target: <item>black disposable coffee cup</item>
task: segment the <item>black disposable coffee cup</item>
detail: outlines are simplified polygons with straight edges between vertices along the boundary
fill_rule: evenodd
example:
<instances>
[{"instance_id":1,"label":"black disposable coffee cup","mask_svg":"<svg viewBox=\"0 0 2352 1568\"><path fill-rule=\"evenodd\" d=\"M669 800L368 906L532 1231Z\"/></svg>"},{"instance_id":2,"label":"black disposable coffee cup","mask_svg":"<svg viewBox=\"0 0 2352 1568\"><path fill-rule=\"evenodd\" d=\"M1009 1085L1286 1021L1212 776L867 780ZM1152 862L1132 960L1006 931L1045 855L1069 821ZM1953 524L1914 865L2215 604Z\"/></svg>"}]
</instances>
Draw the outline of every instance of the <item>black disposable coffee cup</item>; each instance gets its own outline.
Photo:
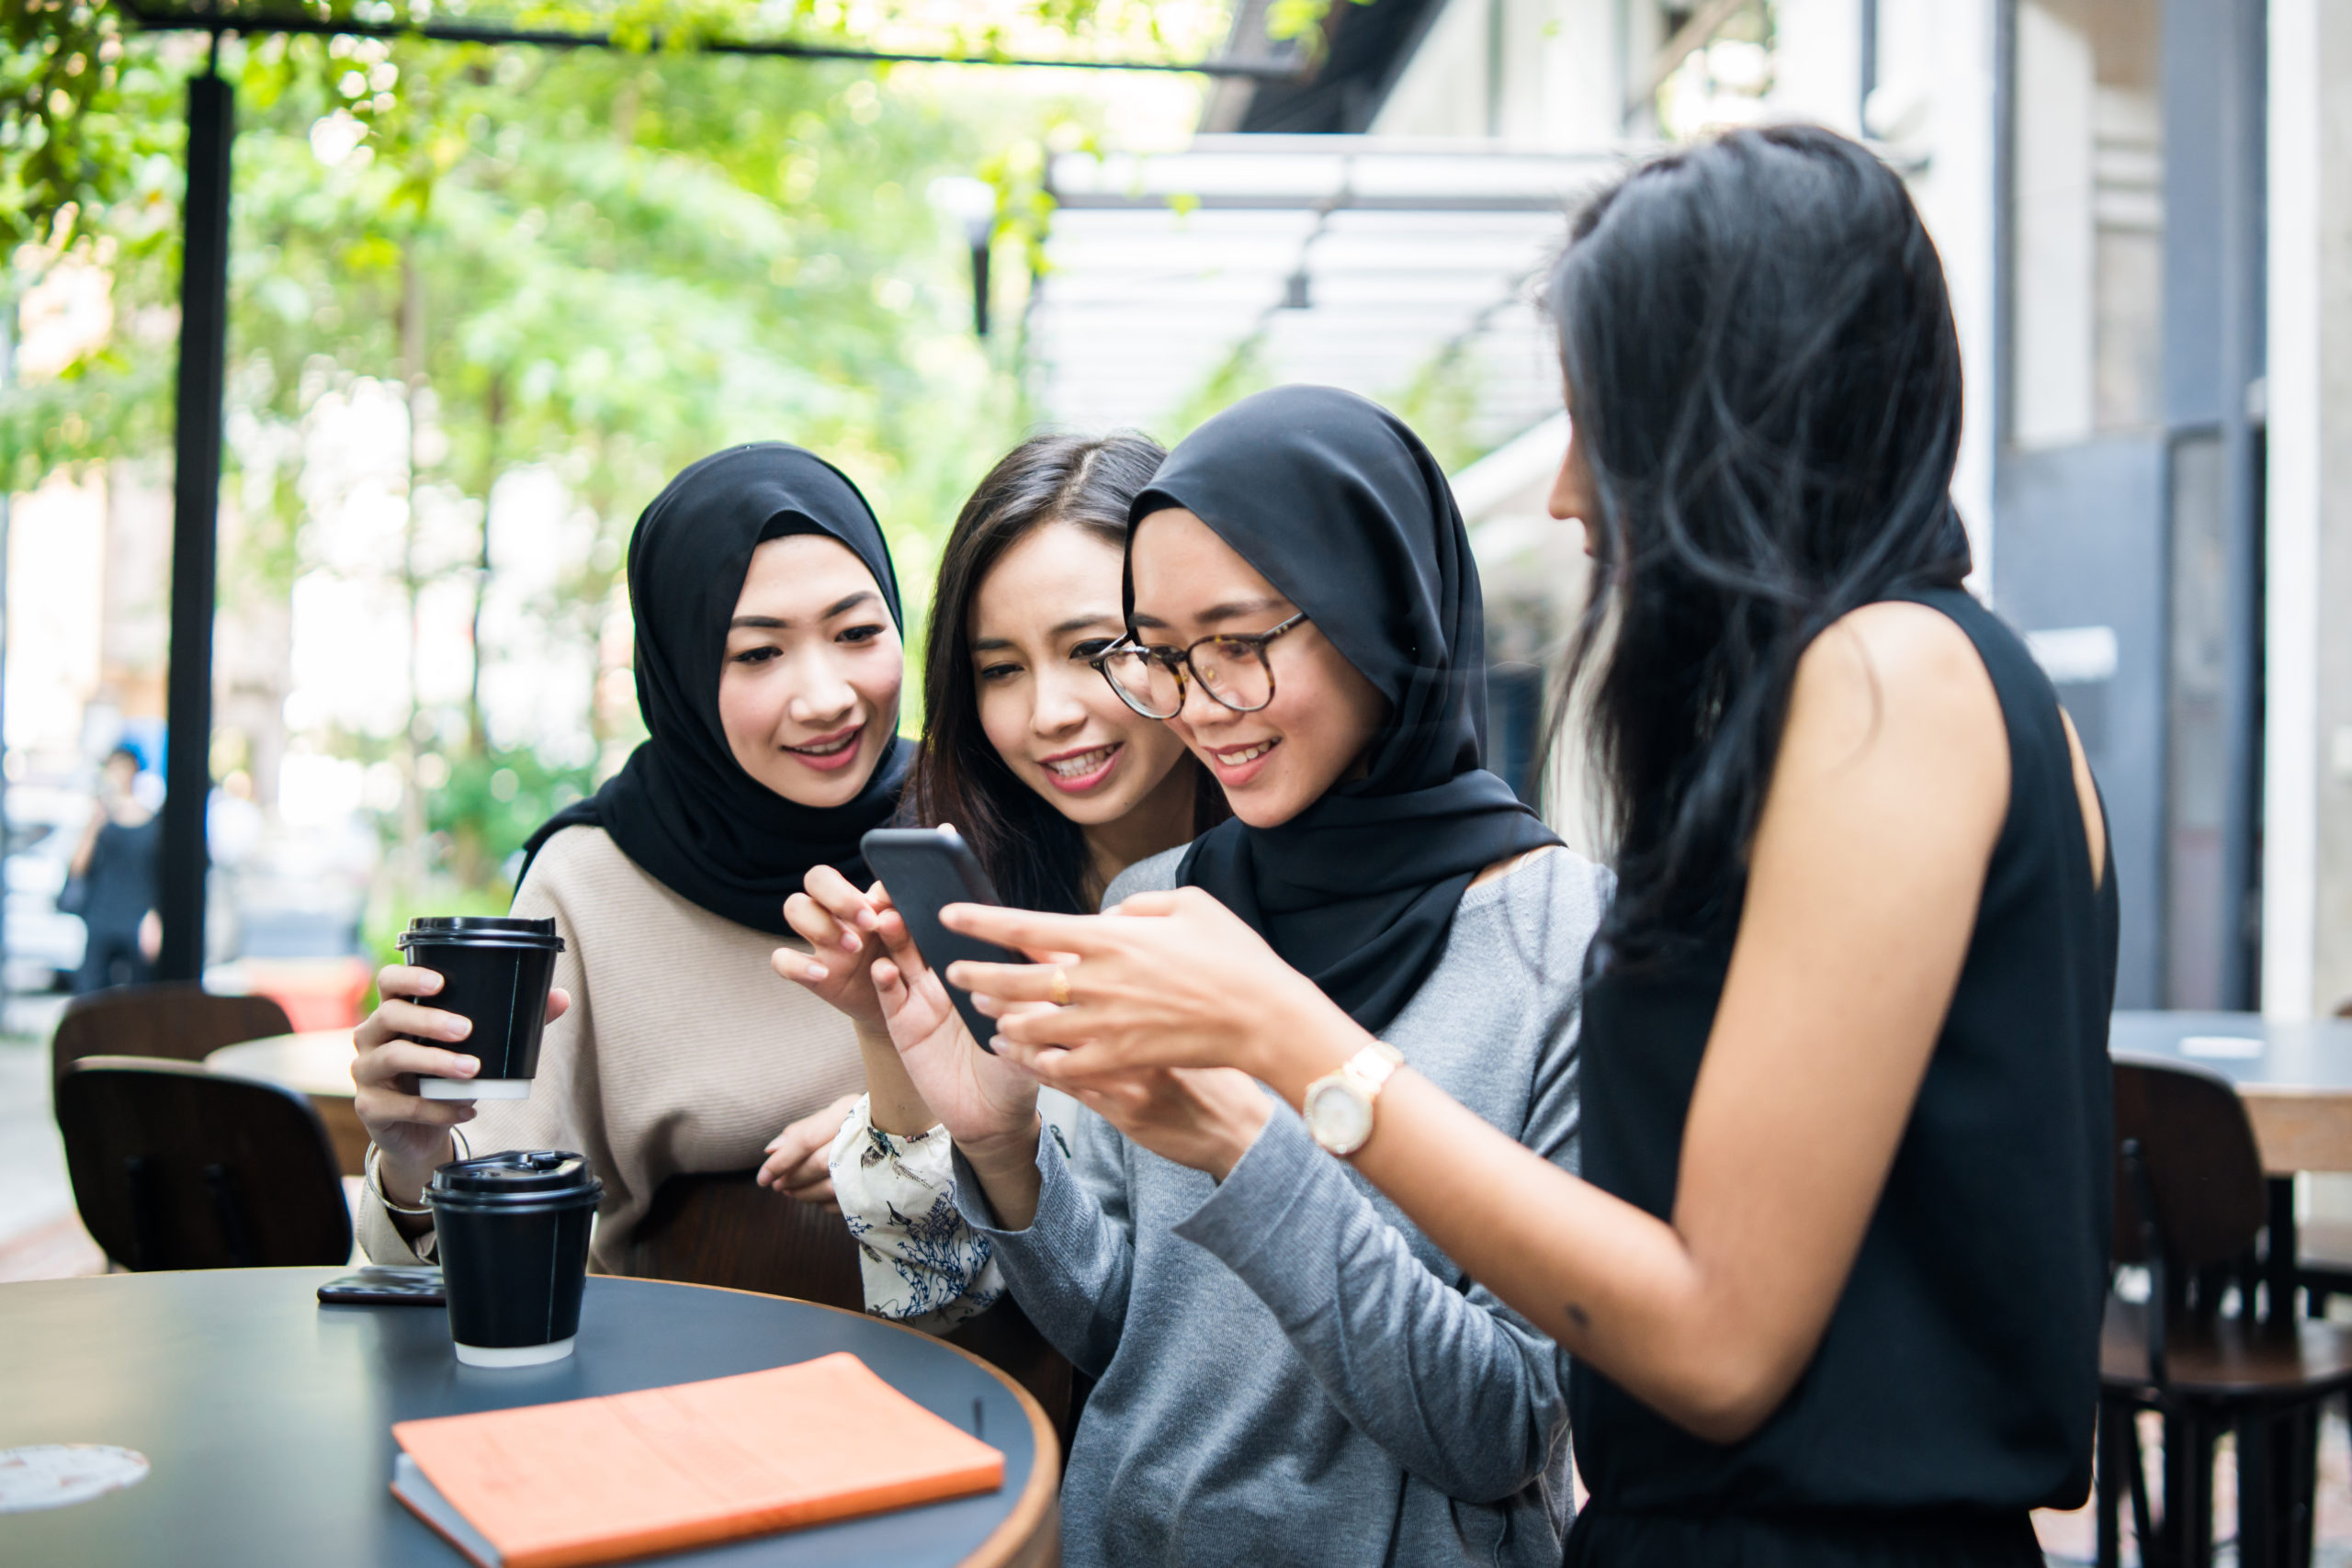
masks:
<instances>
[{"instance_id":1,"label":"black disposable coffee cup","mask_svg":"<svg viewBox=\"0 0 2352 1568\"><path fill-rule=\"evenodd\" d=\"M458 1360L477 1367L516 1367L558 1360L571 1354L579 1323L593 1221L603 1189L582 1156L564 1151L512 1151L442 1165L424 1190L434 1217L436 1256L442 1269L448 1321Z\"/></svg>"},{"instance_id":2,"label":"black disposable coffee cup","mask_svg":"<svg viewBox=\"0 0 2352 1568\"><path fill-rule=\"evenodd\" d=\"M419 1092L424 1098L451 1100L526 1100L537 1066L556 958L565 946L551 918L418 917L396 941L408 964L439 973L444 983L440 993L413 1000L469 1018L474 1028L463 1043L433 1042L474 1055L481 1065L474 1079L419 1078Z\"/></svg>"}]
</instances>

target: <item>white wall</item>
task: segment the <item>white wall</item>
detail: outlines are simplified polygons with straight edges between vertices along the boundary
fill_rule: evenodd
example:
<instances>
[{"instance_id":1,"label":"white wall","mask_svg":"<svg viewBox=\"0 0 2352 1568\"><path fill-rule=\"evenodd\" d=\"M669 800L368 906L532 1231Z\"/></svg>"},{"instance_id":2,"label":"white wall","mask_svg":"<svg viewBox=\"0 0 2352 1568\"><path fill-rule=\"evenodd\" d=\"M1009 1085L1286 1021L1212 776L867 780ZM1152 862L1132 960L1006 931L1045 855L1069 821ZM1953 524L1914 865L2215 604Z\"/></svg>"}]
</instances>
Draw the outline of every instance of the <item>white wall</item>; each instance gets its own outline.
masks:
<instances>
[{"instance_id":1,"label":"white wall","mask_svg":"<svg viewBox=\"0 0 2352 1568\"><path fill-rule=\"evenodd\" d=\"M1440 11L1369 129L1374 134L1400 136L1478 137L1487 134L1488 85L1487 15L1491 0L1439 0Z\"/></svg>"},{"instance_id":2,"label":"white wall","mask_svg":"<svg viewBox=\"0 0 2352 1568\"><path fill-rule=\"evenodd\" d=\"M1614 144L1623 135L1624 45L1619 0L1441 0L1442 8L1370 129L1375 135L1484 137L1493 123L1506 141L1545 147L1584 149ZM1502 100L1498 114L1489 115L1496 4L1500 3Z\"/></svg>"},{"instance_id":3,"label":"white wall","mask_svg":"<svg viewBox=\"0 0 2352 1568\"><path fill-rule=\"evenodd\" d=\"M1860 134L1860 96L1861 0L1779 0L1775 9L1776 31L1775 85L1770 98L1774 107L1849 135ZM1896 6L1882 4L1883 12Z\"/></svg>"},{"instance_id":4,"label":"white wall","mask_svg":"<svg viewBox=\"0 0 2352 1568\"><path fill-rule=\"evenodd\" d=\"M1995 79L1993 0L1882 0L1874 126L1910 166L1909 186L1945 266L1967 376L1964 434L1953 492L1975 546L1980 588L1990 584L1993 491ZM1657 6L1648 0L1504 0L1505 42L1501 127L1507 140L1565 148L1607 147L1624 141L1623 96L1662 39ZM1482 135L1487 125L1489 0L1448 0L1372 129L1394 135ZM1769 109L1774 117L1808 119L1850 133L1859 129L1860 0L1778 0L1779 54Z\"/></svg>"},{"instance_id":5,"label":"white wall","mask_svg":"<svg viewBox=\"0 0 2352 1568\"><path fill-rule=\"evenodd\" d=\"M2271 0L2270 30L2266 737L2262 1007L2272 1017L2302 1018L2352 996L2352 626L2343 610L2352 600L2352 101L2328 86L2352 78L2352 14L2335 0Z\"/></svg>"},{"instance_id":6,"label":"white wall","mask_svg":"<svg viewBox=\"0 0 2352 1568\"><path fill-rule=\"evenodd\" d=\"M1966 376L1963 434L1952 492L1974 547L1977 589L1989 592L1993 546L1994 389L1997 349L1995 329L1995 93L1994 7L1992 0L1945 0L1934 6L1883 0L1880 23L1879 96L1873 100L1873 130L1924 164L1908 179L1913 197L1943 260Z\"/></svg>"}]
</instances>

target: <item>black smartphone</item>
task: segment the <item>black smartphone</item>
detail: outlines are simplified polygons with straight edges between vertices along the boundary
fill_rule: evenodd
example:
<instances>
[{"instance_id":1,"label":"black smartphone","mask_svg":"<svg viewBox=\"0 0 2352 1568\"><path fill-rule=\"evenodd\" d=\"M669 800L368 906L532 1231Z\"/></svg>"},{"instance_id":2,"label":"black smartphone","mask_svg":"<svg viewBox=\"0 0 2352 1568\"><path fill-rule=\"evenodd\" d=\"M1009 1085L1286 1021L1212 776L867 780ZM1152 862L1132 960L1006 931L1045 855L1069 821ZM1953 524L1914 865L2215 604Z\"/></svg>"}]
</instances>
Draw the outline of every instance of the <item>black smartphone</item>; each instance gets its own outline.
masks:
<instances>
[{"instance_id":1,"label":"black smartphone","mask_svg":"<svg viewBox=\"0 0 2352 1568\"><path fill-rule=\"evenodd\" d=\"M315 1294L323 1304L445 1306L446 1303L442 1271L438 1267L392 1267L368 1266L351 1275L343 1276L320 1285Z\"/></svg>"},{"instance_id":2,"label":"black smartphone","mask_svg":"<svg viewBox=\"0 0 2352 1568\"><path fill-rule=\"evenodd\" d=\"M952 827L933 829L881 829L867 832L860 841L865 859L905 920L915 948L936 973L979 1047L989 1052L997 1023L978 1010L967 991L945 981L945 967L959 961L1018 964L1029 962L1021 954L944 929L938 916L944 906L958 902L1001 906L1001 901L974 853Z\"/></svg>"}]
</instances>

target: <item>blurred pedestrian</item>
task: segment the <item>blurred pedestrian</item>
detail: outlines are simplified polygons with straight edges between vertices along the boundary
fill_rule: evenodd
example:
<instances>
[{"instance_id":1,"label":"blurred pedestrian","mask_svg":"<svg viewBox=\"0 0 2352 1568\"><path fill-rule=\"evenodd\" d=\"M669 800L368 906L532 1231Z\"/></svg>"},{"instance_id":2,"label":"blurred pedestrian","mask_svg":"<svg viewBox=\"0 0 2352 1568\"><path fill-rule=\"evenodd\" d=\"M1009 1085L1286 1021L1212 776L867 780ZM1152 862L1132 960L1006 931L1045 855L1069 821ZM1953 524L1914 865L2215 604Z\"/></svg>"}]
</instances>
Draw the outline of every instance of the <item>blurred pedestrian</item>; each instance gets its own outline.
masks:
<instances>
[{"instance_id":1,"label":"blurred pedestrian","mask_svg":"<svg viewBox=\"0 0 2352 1568\"><path fill-rule=\"evenodd\" d=\"M125 743L115 748L105 760L89 824L70 864L70 880L80 885L79 897L61 901L61 907L81 915L87 933L84 961L74 984L76 994L152 979L162 931L157 912L161 822L139 786L144 761L136 748Z\"/></svg>"}]
</instances>

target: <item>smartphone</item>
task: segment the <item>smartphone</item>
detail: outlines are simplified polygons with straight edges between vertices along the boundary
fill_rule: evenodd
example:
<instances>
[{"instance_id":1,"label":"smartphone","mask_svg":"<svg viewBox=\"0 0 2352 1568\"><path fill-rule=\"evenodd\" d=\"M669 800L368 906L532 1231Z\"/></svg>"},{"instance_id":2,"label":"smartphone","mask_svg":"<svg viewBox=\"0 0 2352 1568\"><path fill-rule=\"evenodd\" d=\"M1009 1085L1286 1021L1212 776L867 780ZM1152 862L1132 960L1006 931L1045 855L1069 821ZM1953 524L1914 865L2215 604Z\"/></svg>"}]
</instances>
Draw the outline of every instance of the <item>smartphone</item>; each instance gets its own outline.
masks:
<instances>
[{"instance_id":1,"label":"smartphone","mask_svg":"<svg viewBox=\"0 0 2352 1568\"><path fill-rule=\"evenodd\" d=\"M1001 901L970 848L951 826L933 829L881 829L867 832L860 841L865 859L905 920L913 943L928 965L939 974L949 996L981 1049L991 1052L996 1021L978 1010L967 991L945 981L945 967L959 961L1018 964L1029 962L1023 955L944 929L938 916L944 906L958 902L1001 906Z\"/></svg>"},{"instance_id":2,"label":"smartphone","mask_svg":"<svg viewBox=\"0 0 2352 1568\"><path fill-rule=\"evenodd\" d=\"M436 1267L391 1267L369 1266L354 1274L340 1277L318 1286L317 1299L324 1304L400 1305L441 1306L446 1304L442 1270Z\"/></svg>"}]
</instances>

